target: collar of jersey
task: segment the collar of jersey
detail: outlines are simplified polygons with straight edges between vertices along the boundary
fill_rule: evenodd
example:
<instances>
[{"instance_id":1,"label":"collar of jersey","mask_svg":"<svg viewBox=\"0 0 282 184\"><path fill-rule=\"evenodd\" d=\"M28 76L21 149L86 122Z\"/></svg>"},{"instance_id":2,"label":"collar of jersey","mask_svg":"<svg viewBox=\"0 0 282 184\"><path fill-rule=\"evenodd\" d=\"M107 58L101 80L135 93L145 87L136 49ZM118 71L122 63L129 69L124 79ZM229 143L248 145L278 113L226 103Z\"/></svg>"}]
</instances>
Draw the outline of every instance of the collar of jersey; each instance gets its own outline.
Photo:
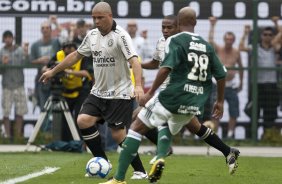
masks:
<instances>
[{"instance_id":1,"label":"collar of jersey","mask_svg":"<svg viewBox=\"0 0 282 184\"><path fill-rule=\"evenodd\" d=\"M113 22L111 30L115 31L116 29L117 24L116 23L113 19Z\"/></svg>"}]
</instances>

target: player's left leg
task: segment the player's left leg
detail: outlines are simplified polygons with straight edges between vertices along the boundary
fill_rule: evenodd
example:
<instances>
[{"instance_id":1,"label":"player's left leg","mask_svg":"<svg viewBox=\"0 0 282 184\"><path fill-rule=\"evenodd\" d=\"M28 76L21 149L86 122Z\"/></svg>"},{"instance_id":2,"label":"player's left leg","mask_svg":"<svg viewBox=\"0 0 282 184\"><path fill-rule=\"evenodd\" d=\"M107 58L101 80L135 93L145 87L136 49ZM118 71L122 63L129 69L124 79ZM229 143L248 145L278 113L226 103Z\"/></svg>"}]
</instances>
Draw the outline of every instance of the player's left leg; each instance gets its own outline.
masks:
<instances>
[{"instance_id":1,"label":"player's left leg","mask_svg":"<svg viewBox=\"0 0 282 184\"><path fill-rule=\"evenodd\" d=\"M134 170L133 175L131 178L132 179L147 179L148 176L143 165L139 155L138 152L137 152L135 157L133 159L131 163L131 167L132 166ZM120 137L125 137L124 140L120 141L117 142L119 142L119 146L123 149L123 145L126 138L125 136L127 136L125 135L123 136L117 136Z\"/></svg>"},{"instance_id":2,"label":"player's left leg","mask_svg":"<svg viewBox=\"0 0 282 184\"><path fill-rule=\"evenodd\" d=\"M229 168L229 173L232 174L233 174L238 166L238 164L237 160L240 152L237 149L233 148L230 147L223 142L211 129L199 123L200 122L196 119L198 118L193 118L190 123L186 125L186 129L187 128L193 133L194 133L202 139L208 144L218 150L221 151L226 158L226 161Z\"/></svg>"},{"instance_id":3,"label":"player's left leg","mask_svg":"<svg viewBox=\"0 0 282 184\"><path fill-rule=\"evenodd\" d=\"M161 177L164 169L165 163L164 158L166 157L171 145L172 136L168 127L169 126L160 126L159 128L157 150L157 155L156 159L153 164L149 173L149 174L148 178L150 183L153 183L158 181Z\"/></svg>"},{"instance_id":4,"label":"player's left leg","mask_svg":"<svg viewBox=\"0 0 282 184\"><path fill-rule=\"evenodd\" d=\"M126 130L125 128L130 126L132 122L132 116L133 108L132 108L134 100L121 100L118 99L114 100L110 100L108 105L107 112L105 115L106 121L108 122L109 126L111 129L113 139L122 147L124 141L126 137ZM134 171L133 175L130 179L145 179L147 178L147 174L140 158L138 152L133 160L132 159L131 166L133 167ZM126 112L128 113L123 113Z\"/></svg>"},{"instance_id":5,"label":"player's left leg","mask_svg":"<svg viewBox=\"0 0 282 184\"><path fill-rule=\"evenodd\" d=\"M230 152L226 158L226 162L228 166L229 170L229 172L231 175L234 174L238 166L238 162L237 160L239 156L240 153L238 149L234 148L232 148L231 147Z\"/></svg>"},{"instance_id":6,"label":"player's left leg","mask_svg":"<svg viewBox=\"0 0 282 184\"><path fill-rule=\"evenodd\" d=\"M172 136L169 130L168 126L161 126L157 129L159 129L158 137L157 152L157 159L163 158L167 157L167 154L170 149L171 144L172 140Z\"/></svg>"},{"instance_id":7,"label":"player's left leg","mask_svg":"<svg viewBox=\"0 0 282 184\"><path fill-rule=\"evenodd\" d=\"M148 178L150 183L154 183L158 181L161 177L165 166L165 160L161 158L162 159L157 159L153 164L149 173L149 178Z\"/></svg>"},{"instance_id":8,"label":"player's left leg","mask_svg":"<svg viewBox=\"0 0 282 184\"><path fill-rule=\"evenodd\" d=\"M167 155L167 153L171 145L172 135L175 135L180 132L180 130L195 116L191 115L189 116L187 115L173 114L166 110L162 105L157 103L158 110L154 111L154 121L158 121L167 120L168 123L161 126L159 126L158 143L157 155L157 159L153 164L149 173L149 181L150 183L154 183L158 181L161 177L165 166L165 162L164 159Z\"/></svg>"},{"instance_id":9,"label":"player's left leg","mask_svg":"<svg viewBox=\"0 0 282 184\"><path fill-rule=\"evenodd\" d=\"M158 128L152 128L154 129L150 129L145 135L145 137L149 140L154 144L157 145L158 143ZM138 113L141 111L142 107L140 106L136 108L133 112L133 113L132 117L133 121L137 118ZM157 158L157 156L154 156L150 161L149 163L152 165L156 160ZM170 147L167 153L167 156L171 155L173 152L173 151L172 147Z\"/></svg>"},{"instance_id":10,"label":"player's left leg","mask_svg":"<svg viewBox=\"0 0 282 184\"><path fill-rule=\"evenodd\" d=\"M173 152L173 151L172 147L170 143L172 138L167 125L162 126L158 127L158 141L156 145L157 145L157 155L152 158L149 163L149 164L153 165L154 163L157 159L166 157L172 154Z\"/></svg>"}]
</instances>

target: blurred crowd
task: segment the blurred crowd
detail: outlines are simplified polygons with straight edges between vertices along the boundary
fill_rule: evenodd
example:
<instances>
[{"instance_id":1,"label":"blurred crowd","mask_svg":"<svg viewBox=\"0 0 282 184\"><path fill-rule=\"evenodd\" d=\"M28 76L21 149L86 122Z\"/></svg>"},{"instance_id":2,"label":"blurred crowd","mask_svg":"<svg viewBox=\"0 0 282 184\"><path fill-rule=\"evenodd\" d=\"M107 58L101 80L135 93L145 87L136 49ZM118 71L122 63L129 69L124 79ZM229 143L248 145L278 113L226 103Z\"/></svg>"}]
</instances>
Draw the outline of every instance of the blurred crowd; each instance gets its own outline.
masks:
<instances>
[{"instance_id":1,"label":"blurred crowd","mask_svg":"<svg viewBox=\"0 0 282 184\"><path fill-rule=\"evenodd\" d=\"M42 73L51 67L50 61L58 60L60 50L67 56L70 49L79 47L83 40L89 30L94 28L93 24L81 19L75 22L67 22L59 24L58 19L56 15L50 15L49 18L41 23L41 37L33 43L24 43L21 45L16 45L14 41L14 36L11 30L7 30L2 33L3 46L0 51L0 63L1 67L0 72L2 76L2 113L3 111L1 138L9 142L24 143L23 133L24 115L28 112L27 103L27 99L33 99L35 104L40 108L41 112L46 110L44 106L47 100L52 94L52 83L44 84L37 81ZM258 118L262 119L263 133L261 139L268 141L281 136L280 131L277 127L278 109L282 103L282 71L274 69L282 66L282 28L279 24L279 17L272 17L273 26L267 27L260 27L259 38L257 64L259 68L270 68L268 69L259 69L257 73L258 93ZM241 52L247 52L249 56L249 66L253 66L251 55L253 47L251 36L253 34L251 25L246 25L242 33L239 46L234 46L235 38L235 34L231 31L222 34L223 41L224 45L219 45L214 38L214 33L216 29L217 17L209 17L210 26L208 40L215 50L223 64L228 68L226 81L225 98L229 108L225 108L229 116L228 125L225 137L229 139L234 139L236 128L237 120L240 115L239 105L240 101L238 94L243 89L243 68L241 58ZM82 102L88 94L95 79L93 79L93 72L91 58L86 58L78 69L69 69L64 72L69 76L79 77L83 80L79 90L79 95L70 96L61 94L66 98L74 119L75 120L81 105L78 101ZM138 22L132 19L128 21L125 28L131 37L136 50L140 58L140 62L145 63L152 58L155 46L150 45L149 34L147 30L138 31ZM16 66L32 64L39 70L34 80L35 84L34 94L27 94L24 85L24 75L23 68ZM99 128L106 139L104 139L105 150L115 150L117 146L112 139L106 123ZM215 90L208 103L204 117L202 117L202 122L211 121L214 125L214 129L216 132L221 123L210 117L210 111L216 95ZM244 110L247 115L251 117L252 100L251 95L251 87L249 87L249 100ZM53 117L49 117L44 121L45 129L51 122ZM14 107L15 117L12 122L9 118ZM68 141L72 139L71 135L62 137L62 140ZM64 126L61 131L67 131L68 127ZM239 82L235 82L237 74L239 77ZM250 84L254 80L250 79Z\"/></svg>"}]
</instances>

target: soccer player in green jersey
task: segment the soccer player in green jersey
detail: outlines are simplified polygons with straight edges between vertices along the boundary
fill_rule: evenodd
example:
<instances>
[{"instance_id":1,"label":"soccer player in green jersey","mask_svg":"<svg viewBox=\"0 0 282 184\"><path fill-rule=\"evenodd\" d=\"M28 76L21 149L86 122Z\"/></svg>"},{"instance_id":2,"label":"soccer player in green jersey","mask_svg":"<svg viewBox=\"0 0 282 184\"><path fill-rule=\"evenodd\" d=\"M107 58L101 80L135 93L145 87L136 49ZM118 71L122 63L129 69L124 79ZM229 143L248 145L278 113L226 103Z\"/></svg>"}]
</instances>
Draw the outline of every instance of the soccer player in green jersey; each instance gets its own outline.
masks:
<instances>
[{"instance_id":1,"label":"soccer player in green jersey","mask_svg":"<svg viewBox=\"0 0 282 184\"><path fill-rule=\"evenodd\" d=\"M141 105L147 104L140 112L137 119L132 123L126 139L123 144L122 150L119 159L119 163L117 171L113 179L103 184L127 184L124 180L127 169L131 161L137 153L143 135L152 128L157 127L161 127L159 132L158 143L158 158L153 165L149 174L149 181L153 183L160 179L165 163L164 159L169 146L171 145L171 136L176 134L185 126L189 123L190 128L194 129L197 135L206 141L207 137L211 141L218 144L225 149L224 153L231 175L235 172L237 165L237 159L239 155L239 150L230 147L226 145L208 128L200 124L194 116L202 114L204 105L211 91L212 81L213 76L217 81L217 100L214 106L213 113L214 118L220 119L223 114L224 91L225 83L226 70L219 60L212 46L201 37L193 32L196 24L196 12L188 6L180 10L178 14L178 27L181 32L167 39L165 50L165 58L151 88L140 101ZM169 85L157 95L153 94L168 76L170 76Z\"/></svg>"}]
</instances>

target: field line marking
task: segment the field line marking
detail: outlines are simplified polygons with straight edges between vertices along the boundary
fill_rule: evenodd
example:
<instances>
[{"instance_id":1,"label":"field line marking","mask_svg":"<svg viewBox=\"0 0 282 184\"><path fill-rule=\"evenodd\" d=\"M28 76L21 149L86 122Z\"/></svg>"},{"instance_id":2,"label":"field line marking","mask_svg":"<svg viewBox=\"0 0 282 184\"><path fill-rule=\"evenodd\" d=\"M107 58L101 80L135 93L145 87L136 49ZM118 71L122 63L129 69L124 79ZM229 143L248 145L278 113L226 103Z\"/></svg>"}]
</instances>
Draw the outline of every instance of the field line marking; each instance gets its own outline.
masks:
<instances>
[{"instance_id":1,"label":"field line marking","mask_svg":"<svg viewBox=\"0 0 282 184\"><path fill-rule=\"evenodd\" d=\"M13 184L21 182L28 180L32 178L39 177L39 176L52 173L58 170L59 169L61 168L58 167L46 167L41 171L32 173L19 177L11 179L1 182L0 183L1 184Z\"/></svg>"}]
</instances>

